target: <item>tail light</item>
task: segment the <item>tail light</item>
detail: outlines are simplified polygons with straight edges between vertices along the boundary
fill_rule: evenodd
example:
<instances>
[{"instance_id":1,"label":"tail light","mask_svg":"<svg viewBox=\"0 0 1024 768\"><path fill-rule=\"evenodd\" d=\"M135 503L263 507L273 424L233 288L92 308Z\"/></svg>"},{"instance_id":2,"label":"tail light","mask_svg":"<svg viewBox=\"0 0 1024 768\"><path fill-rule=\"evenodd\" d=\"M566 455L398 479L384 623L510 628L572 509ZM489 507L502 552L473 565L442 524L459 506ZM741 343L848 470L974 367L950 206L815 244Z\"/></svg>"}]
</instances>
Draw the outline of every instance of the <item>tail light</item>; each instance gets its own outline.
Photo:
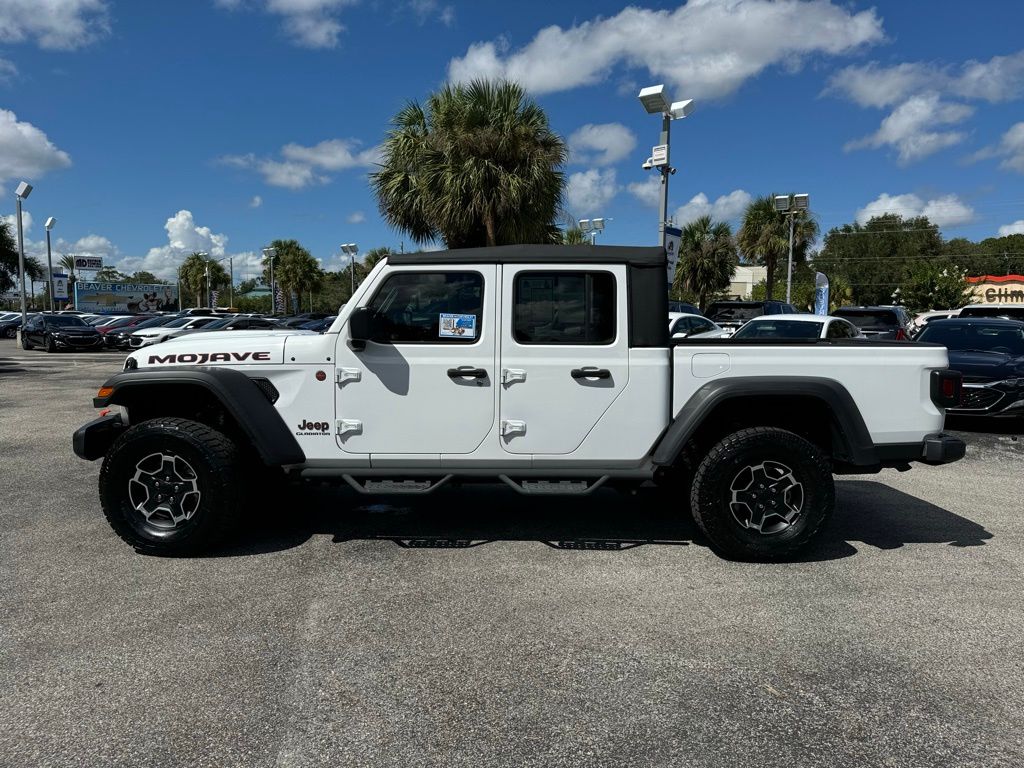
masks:
<instances>
[{"instance_id":1,"label":"tail light","mask_svg":"<svg viewBox=\"0 0 1024 768\"><path fill-rule=\"evenodd\" d=\"M960 405L962 396L962 375L959 371L947 370L934 370L931 374L930 395L932 402L937 406L943 408L952 408Z\"/></svg>"},{"instance_id":2,"label":"tail light","mask_svg":"<svg viewBox=\"0 0 1024 768\"><path fill-rule=\"evenodd\" d=\"M895 336L895 340L909 340L907 335L902 327L897 329Z\"/></svg>"}]
</instances>

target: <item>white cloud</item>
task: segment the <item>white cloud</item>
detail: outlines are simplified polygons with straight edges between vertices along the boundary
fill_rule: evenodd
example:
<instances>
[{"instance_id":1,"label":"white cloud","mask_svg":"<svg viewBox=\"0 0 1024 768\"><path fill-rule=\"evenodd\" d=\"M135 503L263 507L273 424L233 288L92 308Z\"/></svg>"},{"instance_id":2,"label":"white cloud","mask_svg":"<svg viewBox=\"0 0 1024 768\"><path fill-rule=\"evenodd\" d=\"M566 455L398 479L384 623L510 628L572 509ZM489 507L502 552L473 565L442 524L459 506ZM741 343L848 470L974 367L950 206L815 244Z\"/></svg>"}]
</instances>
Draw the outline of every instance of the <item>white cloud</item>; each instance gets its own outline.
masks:
<instances>
[{"instance_id":1,"label":"white cloud","mask_svg":"<svg viewBox=\"0 0 1024 768\"><path fill-rule=\"evenodd\" d=\"M636 146L637 140L635 134L627 127L619 123L608 123L604 124L585 124L569 136L568 142L572 155L572 161L580 164L611 165L629 156Z\"/></svg>"},{"instance_id":2,"label":"white cloud","mask_svg":"<svg viewBox=\"0 0 1024 768\"><path fill-rule=\"evenodd\" d=\"M263 203L263 199L260 195L256 195L251 198L249 205L250 208L257 208L261 207Z\"/></svg>"},{"instance_id":3,"label":"white cloud","mask_svg":"<svg viewBox=\"0 0 1024 768\"><path fill-rule=\"evenodd\" d=\"M380 147L376 146L359 151L360 142L350 139L331 139L309 147L290 142L281 149L282 160L258 157L253 153L223 156L218 160L221 164L236 168L254 170L261 174L267 184L292 189L298 189L317 184L327 184L332 178L322 172L334 172L357 168L368 168L380 160Z\"/></svg>"},{"instance_id":4,"label":"white cloud","mask_svg":"<svg viewBox=\"0 0 1024 768\"><path fill-rule=\"evenodd\" d=\"M1000 167L1006 169L1024 173L1024 122L1019 122L1010 127L1002 137L997 145L987 147L974 154L971 159L976 160L997 157L1002 157Z\"/></svg>"},{"instance_id":5,"label":"white cloud","mask_svg":"<svg viewBox=\"0 0 1024 768\"><path fill-rule=\"evenodd\" d=\"M227 255L228 236L213 232L210 227L197 225L190 210L181 209L166 221L165 226L167 241L164 245L153 247L142 257L126 257L116 263L117 269L128 273L145 270L165 279L173 279L183 259L193 252L205 252L215 259L222 258Z\"/></svg>"},{"instance_id":6,"label":"white cloud","mask_svg":"<svg viewBox=\"0 0 1024 768\"><path fill-rule=\"evenodd\" d=\"M7 43L34 42L40 47L46 49L71 50L85 46L107 35L110 31L109 24L108 6L106 0L0 0L0 42Z\"/></svg>"},{"instance_id":7,"label":"white cloud","mask_svg":"<svg viewBox=\"0 0 1024 768\"><path fill-rule=\"evenodd\" d=\"M946 131L934 130L935 127L959 124L972 115L975 108L963 104L943 102L937 94L913 96L901 104L885 118L875 133L861 139L849 142L844 146L844 150L849 151L858 149L891 146L897 149L899 165L905 165L961 142L967 137L962 131Z\"/></svg>"},{"instance_id":8,"label":"white cloud","mask_svg":"<svg viewBox=\"0 0 1024 768\"><path fill-rule=\"evenodd\" d=\"M365 222L366 216L364 212L360 211L356 211L346 216L346 222L350 224L359 224Z\"/></svg>"},{"instance_id":9,"label":"white cloud","mask_svg":"<svg viewBox=\"0 0 1024 768\"><path fill-rule=\"evenodd\" d=\"M593 169L583 172L574 173L569 176L566 188L566 196L569 209L575 217L603 214L603 208L612 200L619 190L616 180L616 173L613 167L603 169Z\"/></svg>"},{"instance_id":10,"label":"white cloud","mask_svg":"<svg viewBox=\"0 0 1024 768\"><path fill-rule=\"evenodd\" d=\"M451 5L443 5L437 0L409 0L407 6L421 26L430 20L435 19L447 27L451 27L455 21L455 8Z\"/></svg>"},{"instance_id":11,"label":"white cloud","mask_svg":"<svg viewBox=\"0 0 1024 768\"><path fill-rule=\"evenodd\" d=\"M658 173L650 173L643 182L632 182L628 184L627 190L643 204L652 207L656 207L660 204L661 188L661 175Z\"/></svg>"},{"instance_id":12,"label":"white cloud","mask_svg":"<svg viewBox=\"0 0 1024 768\"><path fill-rule=\"evenodd\" d=\"M6 223L12 238L16 238L17 226L17 217L15 212L11 214L0 216L0 220ZM31 230L33 223L33 218L31 213L23 208L22 215L23 234L27 234Z\"/></svg>"},{"instance_id":13,"label":"white cloud","mask_svg":"<svg viewBox=\"0 0 1024 768\"><path fill-rule=\"evenodd\" d=\"M1008 56L996 56L985 62L971 60L956 66L919 62L908 62L888 67L881 66L876 62L844 68L832 77L826 92L843 96L862 107L893 108L876 133L846 144L845 149L891 146L897 148L899 164L907 164L964 141L966 134L960 131L941 130L937 128L961 123L973 114L973 107L952 100L998 103L1014 100L1024 95L1024 50Z\"/></svg>"},{"instance_id":14,"label":"white cloud","mask_svg":"<svg viewBox=\"0 0 1024 768\"><path fill-rule=\"evenodd\" d=\"M255 5L261 7L265 12L281 17L286 35L298 46L310 48L333 48L337 46L339 36L345 29L338 19L338 14L343 7L353 4L356 0L259 0ZM215 0L215 4L226 10L233 11L248 8L249 4L239 0Z\"/></svg>"},{"instance_id":15,"label":"white cloud","mask_svg":"<svg viewBox=\"0 0 1024 768\"><path fill-rule=\"evenodd\" d=\"M18 121L14 112L0 109L0 185L9 179L26 178L37 179L48 171L71 166L71 160L67 153L57 148L42 131L30 123Z\"/></svg>"},{"instance_id":16,"label":"white cloud","mask_svg":"<svg viewBox=\"0 0 1024 768\"><path fill-rule=\"evenodd\" d=\"M1007 225L1000 226L998 230L998 236L1003 237L1015 234L1024 234L1024 218Z\"/></svg>"},{"instance_id":17,"label":"white cloud","mask_svg":"<svg viewBox=\"0 0 1024 768\"><path fill-rule=\"evenodd\" d=\"M7 84L17 76L18 70L14 63L6 59L0 58L0 84Z\"/></svg>"},{"instance_id":18,"label":"white cloud","mask_svg":"<svg viewBox=\"0 0 1024 768\"><path fill-rule=\"evenodd\" d=\"M883 194L856 212L856 220L863 225L872 218L888 214L896 214L904 218L926 216L932 223L942 227L957 227L972 222L976 216L974 210L954 194L926 200L913 193L895 195Z\"/></svg>"},{"instance_id":19,"label":"white cloud","mask_svg":"<svg viewBox=\"0 0 1024 768\"><path fill-rule=\"evenodd\" d=\"M713 220L731 222L735 221L740 218L752 199L751 195L742 189L736 189L729 193L721 196L711 202L707 195L703 193L696 194L687 204L677 209L674 218L675 223L681 226L689 223L703 216L710 215Z\"/></svg>"},{"instance_id":20,"label":"white cloud","mask_svg":"<svg viewBox=\"0 0 1024 768\"><path fill-rule=\"evenodd\" d=\"M921 62L908 62L888 67L881 66L876 62L843 68L832 77L827 92L846 96L860 106L881 108L895 105L913 95L925 92L938 92L969 100L981 100L993 103L1009 101L1020 97L1024 91L1024 51L1007 56L996 56L986 62L968 61L956 67L944 66Z\"/></svg>"},{"instance_id":21,"label":"white cloud","mask_svg":"<svg viewBox=\"0 0 1024 768\"><path fill-rule=\"evenodd\" d=\"M458 82L480 77L502 77L519 82L528 90L539 95L604 82L616 65L645 69L652 80L664 79L679 89L682 96L698 98L725 97L770 66L782 65L791 70L798 69L804 59L814 54L842 55L883 39L882 22L874 9L853 13L829 0L777 0L691 0L672 11L628 7L612 17L584 21L565 29L553 25L540 30L527 45L512 51L506 39L473 43L463 57L449 61L448 79Z\"/></svg>"}]
</instances>

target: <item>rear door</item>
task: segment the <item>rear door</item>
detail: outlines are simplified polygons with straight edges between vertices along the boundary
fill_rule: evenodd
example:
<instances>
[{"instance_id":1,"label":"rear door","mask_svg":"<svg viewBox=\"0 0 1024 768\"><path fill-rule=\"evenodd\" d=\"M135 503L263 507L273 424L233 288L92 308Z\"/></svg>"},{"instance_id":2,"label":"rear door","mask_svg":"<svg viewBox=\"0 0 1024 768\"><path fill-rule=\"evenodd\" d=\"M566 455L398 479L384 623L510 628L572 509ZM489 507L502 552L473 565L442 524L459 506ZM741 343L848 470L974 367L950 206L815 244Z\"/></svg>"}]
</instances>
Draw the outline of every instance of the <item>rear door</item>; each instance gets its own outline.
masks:
<instances>
[{"instance_id":1,"label":"rear door","mask_svg":"<svg viewBox=\"0 0 1024 768\"><path fill-rule=\"evenodd\" d=\"M512 454L567 454L575 451L626 386L629 376L626 269L622 264L599 267L514 265L503 265L501 344L500 439L503 449Z\"/></svg>"}]
</instances>

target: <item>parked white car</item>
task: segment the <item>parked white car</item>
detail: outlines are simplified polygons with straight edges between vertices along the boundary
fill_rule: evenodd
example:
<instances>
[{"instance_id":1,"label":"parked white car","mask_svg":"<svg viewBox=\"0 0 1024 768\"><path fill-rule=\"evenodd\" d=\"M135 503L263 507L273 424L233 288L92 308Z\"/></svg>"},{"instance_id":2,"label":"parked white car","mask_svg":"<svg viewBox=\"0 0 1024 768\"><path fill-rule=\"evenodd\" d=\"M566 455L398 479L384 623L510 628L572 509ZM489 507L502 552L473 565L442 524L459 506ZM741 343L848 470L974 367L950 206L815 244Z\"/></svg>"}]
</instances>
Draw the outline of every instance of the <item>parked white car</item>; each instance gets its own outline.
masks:
<instances>
[{"instance_id":1,"label":"parked white car","mask_svg":"<svg viewBox=\"0 0 1024 768\"><path fill-rule=\"evenodd\" d=\"M704 338L721 338L728 335L727 331L708 319L700 315L685 313L669 312L669 332L673 339Z\"/></svg>"},{"instance_id":2,"label":"parked white car","mask_svg":"<svg viewBox=\"0 0 1024 768\"><path fill-rule=\"evenodd\" d=\"M732 339L789 339L798 340L864 338L863 334L857 326L843 318L810 314L780 314L762 316L751 319L731 336Z\"/></svg>"},{"instance_id":3,"label":"parked white car","mask_svg":"<svg viewBox=\"0 0 1024 768\"><path fill-rule=\"evenodd\" d=\"M960 309L949 309L947 310L935 310L918 313L913 320L912 324L914 332L920 332L929 323L935 320L942 320L960 317Z\"/></svg>"},{"instance_id":4,"label":"parked white car","mask_svg":"<svg viewBox=\"0 0 1024 768\"><path fill-rule=\"evenodd\" d=\"M200 327L214 322L222 318L211 316L192 316L190 317L183 317L166 325L148 328L137 331L132 334L129 341L129 345L133 350L159 343L173 338L187 330Z\"/></svg>"}]
</instances>

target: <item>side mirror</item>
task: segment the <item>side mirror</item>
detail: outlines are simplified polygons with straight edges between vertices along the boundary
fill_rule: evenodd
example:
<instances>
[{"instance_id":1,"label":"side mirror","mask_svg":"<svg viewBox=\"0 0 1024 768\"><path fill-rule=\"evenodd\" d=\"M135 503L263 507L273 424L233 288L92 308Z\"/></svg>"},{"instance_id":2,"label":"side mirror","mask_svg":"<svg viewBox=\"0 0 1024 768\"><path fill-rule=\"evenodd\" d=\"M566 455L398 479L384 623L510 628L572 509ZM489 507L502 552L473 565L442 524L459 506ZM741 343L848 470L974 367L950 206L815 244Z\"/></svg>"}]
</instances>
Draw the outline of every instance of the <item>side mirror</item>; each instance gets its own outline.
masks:
<instances>
[{"instance_id":1,"label":"side mirror","mask_svg":"<svg viewBox=\"0 0 1024 768\"><path fill-rule=\"evenodd\" d=\"M375 321L375 314L369 307L360 307L353 312L349 319L349 327L352 349L364 349L366 342L372 339L374 334Z\"/></svg>"}]
</instances>

